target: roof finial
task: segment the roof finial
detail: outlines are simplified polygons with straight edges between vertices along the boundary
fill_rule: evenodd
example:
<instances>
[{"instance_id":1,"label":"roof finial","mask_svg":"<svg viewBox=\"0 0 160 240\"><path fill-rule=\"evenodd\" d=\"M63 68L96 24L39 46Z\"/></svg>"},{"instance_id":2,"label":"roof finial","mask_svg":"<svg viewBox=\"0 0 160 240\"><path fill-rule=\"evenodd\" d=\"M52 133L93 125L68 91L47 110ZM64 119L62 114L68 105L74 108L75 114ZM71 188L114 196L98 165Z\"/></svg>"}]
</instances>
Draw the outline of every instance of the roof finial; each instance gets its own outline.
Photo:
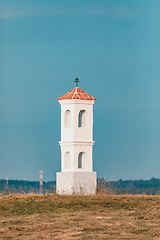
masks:
<instances>
[{"instance_id":1,"label":"roof finial","mask_svg":"<svg viewBox=\"0 0 160 240\"><path fill-rule=\"evenodd\" d=\"M79 80L77 76L74 81L76 83L76 87L78 87Z\"/></svg>"}]
</instances>

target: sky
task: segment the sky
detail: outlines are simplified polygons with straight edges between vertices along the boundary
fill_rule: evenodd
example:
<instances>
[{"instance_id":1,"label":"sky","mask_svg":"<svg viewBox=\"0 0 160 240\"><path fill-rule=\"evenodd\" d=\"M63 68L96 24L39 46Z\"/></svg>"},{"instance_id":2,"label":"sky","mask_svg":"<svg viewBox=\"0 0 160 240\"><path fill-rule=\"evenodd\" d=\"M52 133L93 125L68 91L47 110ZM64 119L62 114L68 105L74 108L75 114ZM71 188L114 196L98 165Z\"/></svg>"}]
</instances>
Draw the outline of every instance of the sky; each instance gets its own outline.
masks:
<instances>
[{"instance_id":1,"label":"sky","mask_svg":"<svg viewBox=\"0 0 160 240\"><path fill-rule=\"evenodd\" d=\"M39 181L39 169L44 171L44 181L51 181L56 179L56 172L60 172L60 147L58 141L60 141L60 105L56 99L75 87L74 80L76 76L80 79L79 87L97 99L94 105L94 136L95 144L93 150L93 162L94 170L100 178L104 177L108 181L115 180L160 178L160 35L160 0L155 0L66 0L0 0L0 179L23 179Z\"/></svg>"}]
</instances>

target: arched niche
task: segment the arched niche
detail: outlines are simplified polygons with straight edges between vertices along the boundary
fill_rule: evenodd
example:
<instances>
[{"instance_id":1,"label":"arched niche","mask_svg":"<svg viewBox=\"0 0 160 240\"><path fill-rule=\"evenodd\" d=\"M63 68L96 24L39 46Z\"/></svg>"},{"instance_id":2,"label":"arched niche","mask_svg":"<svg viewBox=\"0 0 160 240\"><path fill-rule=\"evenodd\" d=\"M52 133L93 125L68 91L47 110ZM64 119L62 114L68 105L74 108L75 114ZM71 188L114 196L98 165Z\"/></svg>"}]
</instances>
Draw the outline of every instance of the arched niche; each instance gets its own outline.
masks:
<instances>
[{"instance_id":1,"label":"arched niche","mask_svg":"<svg viewBox=\"0 0 160 240\"><path fill-rule=\"evenodd\" d=\"M87 125L87 112L85 110L81 110L78 115L78 127L86 127Z\"/></svg>"},{"instance_id":2,"label":"arched niche","mask_svg":"<svg viewBox=\"0 0 160 240\"><path fill-rule=\"evenodd\" d=\"M67 152L65 152L64 165L65 169L69 169L70 167L70 154L67 150Z\"/></svg>"},{"instance_id":3,"label":"arched niche","mask_svg":"<svg viewBox=\"0 0 160 240\"><path fill-rule=\"evenodd\" d=\"M78 169L82 169L83 167L83 170L86 166L86 153L84 152L80 152L78 156Z\"/></svg>"},{"instance_id":4,"label":"arched niche","mask_svg":"<svg viewBox=\"0 0 160 240\"><path fill-rule=\"evenodd\" d=\"M66 128L70 128L71 126L71 114L70 110L66 110L65 113L64 125Z\"/></svg>"}]
</instances>

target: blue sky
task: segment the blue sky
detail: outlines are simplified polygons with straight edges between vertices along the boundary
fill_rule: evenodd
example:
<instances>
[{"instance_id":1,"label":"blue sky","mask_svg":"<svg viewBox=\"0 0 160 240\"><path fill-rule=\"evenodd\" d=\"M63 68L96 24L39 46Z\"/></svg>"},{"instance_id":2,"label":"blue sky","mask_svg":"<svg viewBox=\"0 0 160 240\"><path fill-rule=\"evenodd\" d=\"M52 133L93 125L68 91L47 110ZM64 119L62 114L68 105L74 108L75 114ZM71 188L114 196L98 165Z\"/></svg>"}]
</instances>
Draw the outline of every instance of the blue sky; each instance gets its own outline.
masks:
<instances>
[{"instance_id":1,"label":"blue sky","mask_svg":"<svg viewBox=\"0 0 160 240\"><path fill-rule=\"evenodd\" d=\"M153 177L160 178L160 65L160 0L131 0L80 0L60 0L0 0L0 178L18 179L39 180L39 170L44 170L44 181L55 180L55 173L60 170L60 148L58 144L60 137L60 106L56 99L70 90L74 87L74 79L77 75L80 80L80 87L97 99L94 106L94 170L98 172L98 177L105 176L107 180L130 179L149 179Z\"/></svg>"}]
</instances>

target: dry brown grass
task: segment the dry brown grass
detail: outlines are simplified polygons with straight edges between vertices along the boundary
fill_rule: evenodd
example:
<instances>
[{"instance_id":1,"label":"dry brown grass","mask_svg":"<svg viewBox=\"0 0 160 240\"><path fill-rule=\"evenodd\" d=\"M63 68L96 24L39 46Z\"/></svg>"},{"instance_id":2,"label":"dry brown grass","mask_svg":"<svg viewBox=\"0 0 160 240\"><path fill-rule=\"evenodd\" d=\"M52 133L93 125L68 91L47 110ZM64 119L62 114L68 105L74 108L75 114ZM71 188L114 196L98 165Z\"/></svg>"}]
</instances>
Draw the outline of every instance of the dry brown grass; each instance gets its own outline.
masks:
<instances>
[{"instance_id":1,"label":"dry brown grass","mask_svg":"<svg viewBox=\"0 0 160 240\"><path fill-rule=\"evenodd\" d=\"M0 239L47 239L111 239L143 239L147 240L152 239L160 239L160 196L132 195L107 195L85 196L59 196L55 194L51 194L49 195L10 195L4 196L0 195Z\"/></svg>"}]
</instances>

